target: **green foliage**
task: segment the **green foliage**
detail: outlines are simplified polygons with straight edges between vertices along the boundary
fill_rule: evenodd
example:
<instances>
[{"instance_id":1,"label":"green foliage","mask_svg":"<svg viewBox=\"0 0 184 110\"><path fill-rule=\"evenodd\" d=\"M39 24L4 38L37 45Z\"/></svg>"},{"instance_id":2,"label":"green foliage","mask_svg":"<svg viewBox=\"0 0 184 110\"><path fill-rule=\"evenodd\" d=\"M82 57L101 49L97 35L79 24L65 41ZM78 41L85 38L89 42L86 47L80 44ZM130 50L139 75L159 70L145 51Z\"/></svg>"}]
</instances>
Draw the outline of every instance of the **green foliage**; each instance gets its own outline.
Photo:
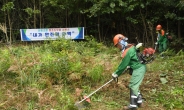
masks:
<instances>
[{"instance_id":1,"label":"green foliage","mask_svg":"<svg viewBox=\"0 0 184 110\"><path fill-rule=\"evenodd\" d=\"M2 9L0 22L8 21L6 25L7 25L9 31L9 28L13 29L13 33L11 32L14 36L13 40L20 40L20 36L17 33L19 28L32 28L33 24L38 28L54 28L84 26L85 28L85 35L93 35L97 38L101 37L100 40L105 40L102 42L110 41L110 40L114 34L121 33L128 34L126 35L133 38L136 36L141 37L146 43L155 42L150 40L150 36L156 36L151 34L153 34L155 30L153 30L158 23L162 24L165 29L169 29L175 33L180 32L177 34L182 36L183 32L176 31L182 29L175 29L183 26L183 18L182 13L183 9L183 1L179 0L151 0L147 1L141 0L142 1L130 0L83 0L85 1L79 0L49 0L27 1L21 2L14 0L9 2L7 1L1 1L1 11ZM152 24L151 28L149 29L148 22L151 22ZM34 13L34 19L30 19L31 16L32 18ZM176 19L178 22L176 25ZM14 9L17 10L10 11ZM18 17L13 17L17 15Z\"/></svg>"},{"instance_id":2,"label":"green foliage","mask_svg":"<svg viewBox=\"0 0 184 110\"><path fill-rule=\"evenodd\" d=\"M32 68L27 70L28 73L29 71L29 74L27 74L28 79L27 77L27 83L25 83L31 87L35 87L38 88L43 89L49 86L47 85L45 80L44 79L40 79L40 75L39 71L41 68L41 66L39 65L34 65ZM37 84L38 83L40 84Z\"/></svg>"},{"instance_id":3,"label":"green foliage","mask_svg":"<svg viewBox=\"0 0 184 110\"><path fill-rule=\"evenodd\" d=\"M68 56L67 52L66 54L65 51L62 51L55 56L50 53L45 53L41 58L41 63L42 61L40 73L46 75L47 75L52 78L54 79L53 83L60 83L58 82L62 81L62 79L65 81L67 81L67 73L70 69L69 61Z\"/></svg>"},{"instance_id":4,"label":"green foliage","mask_svg":"<svg viewBox=\"0 0 184 110\"><path fill-rule=\"evenodd\" d=\"M92 80L93 82L97 82L101 79L102 79L103 66L97 64L96 66L88 70L89 74L89 76Z\"/></svg>"},{"instance_id":5,"label":"green foliage","mask_svg":"<svg viewBox=\"0 0 184 110\"><path fill-rule=\"evenodd\" d=\"M170 110L171 109L183 109L183 100L184 102L183 98L179 98L182 97L183 97L183 95L184 91L179 88L172 87L171 90L172 91L166 91L164 92L160 91L156 94L158 94L155 99L156 99L155 101L159 103L163 103L162 104L165 108Z\"/></svg>"},{"instance_id":6,"label":"green foliage","mask_svg":"<svg viewBox=\"0 0 184 110\"><path fill-rule=\"evenodd\" d=\"M11 64L11 59L10 54L8 50L0 50L0 75L7 73L6 72L9 68Z\"/></svg>"},{"instance_id":7,"label":"green foliage","mask_svg":"<svg viewBox=\"0 0 184 110\"><path fill-rule=\"evenodd\" d=\"M86 42L82 42L84 47L90 50L92 53L97 54L106 50L107 48L102 44L104 43L100 43L92 36L86 36L86 38L84 38L88 41Z\"/></svg>"},{"instance_id":8,"label":"green foliage","mask_svg":"<svg viewBox=\"0 0 184 110\"><path fill-rule=\"evenodd\" d=\"M41 70L39 70L39 74L40 73L47 75L53 79L54 77L54 83L68 82L70 80L74 80L86 75L82 74L85 71L81 69L84 65L86 62L85 58L83 57L90 56L95 56L97 55L106 49L107 49L102 43L98 43L92 36L91 38L87 37L86 41L76 42L75 42L71 40L67 40L63 38L53 41L45 42L45 44L41 47L43 52L42 51L41 62L42 62L41 66ZM96 80L95 81L100 79L103 71L103 67L101 66L95 66L91 71L89 67L86 68L87 71L89 71L89 75L88 75L92 80ZM44 49L45 51L45 52L43 51ZM91 63L93 62L88 62Z\"/></svg>"},{"instance_id":9,"label":"green foliage","mask_svg":"<svg viewBox=\"0 0 184 110\"><path fill-rule=\"evenodd\" d=\"M170 55L168 56L167 56L163 59L158 57L152 64L148 65L149 68L148 71L152 71L154 73L159 74L160 82L161 83L165 85L162 85L162 88L157 89L153 95L156 95L154 101L155 101L162 104L165 108L169 110L172 109L183 109L183 102L184 102L183 98L179 98L182 97L183 97L184 93L183 88L184 87L181 83L183 78L183 71L184 71L182 67L184 65L183 58L184 58L182 50L177 53L177 54L171 50L167 50L166 55ZM178 83L176 86L175 83ZM152 70L149 69L152 68ZM158 65L159 63L159 67ZM152 67L149 67L150 66Z\"/></svg>"},{"instance_id":10,"label":"green foliage","mask_svg":"<svg viewBox=\"0 0 184 110\"><path fill-rule=\"evenodd\" d=\"M4 4L1 10L4 11L8 11L8 12L12 10L13 8L14 10L14 3L13 2L9 2L5 4Z\"/></svg>"},{"instance_id":11,"label":"green foliage","mask_svg":"<svg viewBox=\"0 0 184 110\"><path fill-rule=\"evenodd\" d=\"M80 61L76 61L78 62L73 63L75 62L71 62L71 67L70 71L76 72L79 73L83 70L80 69L84 66L83 65ZM76 58L77 58L77 57L76 56Z\"/></svg>"},{"instance_id":12,"label":"green foliage","mask_svg":"<svg viewBox=\"0 0 184 110\"><path fill-rule=\"evenodd\" d=\"M13 48L12 50L12 47L9 48L11 52L11 54L15 55L15 58L17 58L16 60L20 60L18 58L19 58L25 55L23 54L26 52L26 48L21 47Z\"/></svg>"},{"instance_id":13,"label":"green foliage","mask_svg":"<svg viewBox=\"0 0 184 110\"><path fill-rule=\"evenodd\" d=\"M40 10L35 10L31 8L25 8L27 9L23 9L30 17L34 14L39 14L40 12Z\"/></svg>"},{"instance_id":14,"label":"green foliage","mask_svg":"<svg viewBox=\"0 0 184 110\"><path fill-rule=\"evenodd\" d=\"M175 19L177 15L175 13L171 13L169 12L165 14L165 18L168 19L168 18L171 19Z\"/></svg>"},{"instance_id":15,"label":"green foliage","mask_svg":"<svg viewBox=\"0 0 184 110\"><path fill-rule=\"evenodd\" d=\"M184 39L182 38L176 38L174 35L173 37L173 41L170 43L171 47L176 47L174 49L178 50L179 47L179 50L181 46L184 46L184 42L183 44Z\"/></svg>"},{"instance_id":16,"label":"green foliage","mask_svg":"<svg viewBox=\"0 0 184 110\"><path fill-rule=\"evenodd\" d=\"M165 57L162 59L160 55L158 53L156 60L155 58L155 62L158 62L156 63L148 64L147 66L149 71L158 71L163 72L161 71L166 71L166 73L170 71L177 69L175 68L179 68L182 69L179 67L182 67L178 64L183 64L183 59L182 61L183 57L184 59L183 52L181 49L177 54L175 51L176 50L169 49L164 52ZM157 65L159 64L160 66Z\"/></svg>"},{"instance_id":17,"label":"green foliage","mask_svg":"<svg viewBox=\"0 0 184 110\"><path fill-rule=\"evenodd\" d=\"M121 107L121 105L120 105L116 102L112 101L110 102L106 102L106 106L109 108Z\"/></svg>"},{"instance_id":18,"label":"green foliage","mask_svg":"<svg viewBox=\"0 0 184 110\"><path fill-rule=\"evenodd\" d=\"M32 100L28 102L27 105L29 110L31 110L35 109L36 103L36 102Z\"/></svg>"},{"instance_id":19,"label":"green foliage","mask_svg":"<svg viewBox=\"0 0 184 110\"><path fill-rule=\"evenodd\" d=\"M56 108L64 110L75 110L74 101L71 97L69 91L66 89L62 90L61 89L59 96L58 97L58 101L60 106L57 106Z\"/></svg>"},{"instance_id":20,"label":"green foliage","mask_svg":"<svg viewBox=\"0 0 184 110\"><path fill-rule=\"evenodd\" d=\"M137 24L139 22L137 20L131 17L126 17L126 19L134 24Z\"/></svg>"},{"instance_id":21,"label":"green foliage","mask_svg":"<svg viewBox=\"0 0 184 110\"><path fill-rule=\"evenodd\" d=\"M76 42L71 40L61 39L54 41L45 41L45 43L41 45L19 46L8 48L10 49L4 48L0 50L1 55L0 58L1 59L0 66L5 69L1 70L1 74L17 74L13 77L1 75L1 84L4 85L0 87L0 96L6 96L1 98L0 102L4 108L17 109L17 105L25 105L21 108L28 109L52 109L75 110L74 101L80 99L80 96L87 95L100 86L108 79L111 78L111 74L118 66L121 59L119 51L113 47L107 47L102 43L98 43L96 39L88 36L87 41ZM156 60L147 65L148 70L144 80L146 82L141 86L144 88L142 92L150 103L147 107L154 108L156 104L161 109L183 109L183 102L184 88L183 84L184 78L183 74L184 70L183 68L184 64L184 54L183 50L176 52L173 50L169 49L165 52L166 56L164 59L157 54ZM128 74L124 76L119 78L120 83L109 85L100 90L98 94L94 94L91 98L92 103L89 110L104 109L117 109L121 108L122 104L128 103L127 101L129 89L118 87L127 83L130 77ZM75 93L76 88L81 88L81 93L78 97ZM14 102L10 105L4 104L4 100L7 100L7 103ZM11 67L17 67L12 70L8 69ZM15 99L20 99L25 101L18 101ZM24 94L21 98L20 92ZM115 97L121 97L120 99ZM96 104L98 106L92 106Z\"/></svg>"},{"instance_id":22,"label":"green foliage","mask_svg":"<svg viewBox=\"0 0 184 110\"><path fill-rule=\"evenodd\" d=\"M50 8L50 6L59 8L58 7L61 9L65 9L65 6L62 4L59 3L62 1L58 0L48 0L50 1L46 0L44 1L42 1L42 3L44 7L49 6Z\"/></svg>"},{"instance_id":23,"label":"green foliage","mask_svg":"<svg viewBox=\"0 0 184 110\"><path fill-rule=\"evenodd\" d=\"M63 38L59 38L58 40L52 41L48 41L50 42L49 45L47 44L47 41L45 45L47 45L49 46L46 46L46 48L50 48L53 52L58 52L64 50L71 50L72 48L73 42L71 40L67 40Z\"/></svg>"}]
</instances>

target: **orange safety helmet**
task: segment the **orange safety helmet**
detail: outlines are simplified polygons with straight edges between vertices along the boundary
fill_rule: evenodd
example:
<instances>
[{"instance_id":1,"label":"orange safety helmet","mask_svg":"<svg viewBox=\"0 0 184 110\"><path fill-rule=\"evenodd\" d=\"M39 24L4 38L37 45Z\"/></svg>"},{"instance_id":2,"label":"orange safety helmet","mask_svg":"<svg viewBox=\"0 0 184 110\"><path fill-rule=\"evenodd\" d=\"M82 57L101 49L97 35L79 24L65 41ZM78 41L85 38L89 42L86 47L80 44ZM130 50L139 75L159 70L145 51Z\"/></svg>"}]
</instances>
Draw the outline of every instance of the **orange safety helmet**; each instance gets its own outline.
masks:
<instances>
[{"instance_id":1,"label":"orange safety helmet","mask_svg":"<svg viewBox=\"0 0 184 110\"><path fill-rule=\"evenodd\" d=\"M125 38L126 37L121 34L118 34L114 36L113 41L115 47L119 42L121 40Z\"/></svg>"},{"instance_id":2,"label":"orange safety helmet","mask_svg":"<svg viewBox=\"0 0 184 110\"><path fill-rule=\"evenodd\" d=\"M163 27L159 24L158 26L157 24L156 30L161 30L162 28Z\"/></svg>"}]
</instances>

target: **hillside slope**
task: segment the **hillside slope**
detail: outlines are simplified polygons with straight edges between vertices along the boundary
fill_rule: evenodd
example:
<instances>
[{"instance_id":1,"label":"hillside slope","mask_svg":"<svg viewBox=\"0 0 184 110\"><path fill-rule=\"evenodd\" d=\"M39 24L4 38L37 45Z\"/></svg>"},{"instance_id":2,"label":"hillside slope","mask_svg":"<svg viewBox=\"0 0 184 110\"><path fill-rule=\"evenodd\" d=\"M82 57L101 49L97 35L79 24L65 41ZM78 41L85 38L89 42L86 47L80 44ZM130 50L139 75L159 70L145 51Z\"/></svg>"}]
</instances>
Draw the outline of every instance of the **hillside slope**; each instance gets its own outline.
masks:
<instances>
[{"instance_id":1,"label":"hillside slope","mask_svg":"<svg viewBox=\"0 0 184 110\"><path fill-rule=\"evenodd\" d=\"M44 43L27 45L22 45L2 46L0 52L1 53L0 58L0 97L1 95L0 104L0 109L13 110L73 110L78 109L74 106L75 102L80 101L84 95L88 95L100 87L111 79L111 75L117 67L121 59L119 51L112 47L107 47L101 43L96 42L94 39L89 39L84 42L77 42L61 39L57 41L49 41ZM139 110L180 110L184 109L184 84L183 86L184 78L184 52L180 51L176 53L169 49L166 53L165 59L158 56L153 62L147 65L147 72L140 88L145 99L144 107ZM104 87L90 97L91 103L84 102L82 103L86 110L121 110L123 106L127 105L129 102L129 90L127 87L129 80L131 76L127 72L119 77L119 82L117 83L113 82Z\"/></svg>"}]
</instances>

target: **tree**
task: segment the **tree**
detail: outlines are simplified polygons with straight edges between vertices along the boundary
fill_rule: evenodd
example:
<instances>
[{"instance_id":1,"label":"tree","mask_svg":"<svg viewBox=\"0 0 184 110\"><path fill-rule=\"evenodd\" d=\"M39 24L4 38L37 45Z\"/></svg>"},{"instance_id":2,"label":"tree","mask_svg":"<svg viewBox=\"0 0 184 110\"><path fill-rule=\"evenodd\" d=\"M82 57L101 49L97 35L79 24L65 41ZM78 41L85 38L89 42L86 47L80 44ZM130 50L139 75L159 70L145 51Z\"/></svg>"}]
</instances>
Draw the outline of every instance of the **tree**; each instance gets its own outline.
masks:
<instances>
[{"instance_id":1,"label":"tree","mask_svg":"<svg viewBox=\"0 0 184 110\"><path fill-rule=\"evenodd\" d=\"M13 12L12 11L14 8L14 3L12 2L7 2L6 0L6 4L4 4L1 10L5 12L4 15L5 13L5 25L6 23L6 15L7 13L8 22L10 30L9 34L10 32L9 37L9 39L6 34L6 41L10 43L11 45L12 41L12 24L13 26L12 17L11 16ZM6 25L5 26L6 28Z\"/></svg>"},{"instance_id":2,"label":"tree","mask_svg":"<svg viewBox=\"0 0 184 110\"><path fill-rule=\"evenodd\" d=\"M55 28L59 27L63 28L72 27L85 27L85 35L92 35L96 38L101 42L107 42L111 41L113 36L118 33L121 33L128 37L130 42L136 38L138 38L138 41L142 42L147 45L153 46L156 39L155 28L157 24L161 24L167 31L171 31L174 33L178 32L178 37L182 36L183 32L180 30L183 25L183 14L182 16L183 8L183 2L178 0L137 0L88 0L24 0L20 2L16 0L1 0L0 5L2 11L0 11L0 22L4 22L10 31L6 31L12 35L9 36L17 36L20 40L19 29L22 28ZM6 38L8 43L10 38ZM177 26L179 28L173 28Z\"/></svg>"},{"instance_id":3,"label":"tree","mask_svg":"<svg viewBox=\"0 0 184 110\"><path fill-rule=\"evenodd\" d=\"M177 5L176 7L179 8L178 15L177 14L178 26L178 37L181 38L181 21L184 20L184 16L181 15L182 11L183 13L184 7L184 1L180 1Z\"/></svg>"}]
</instances>

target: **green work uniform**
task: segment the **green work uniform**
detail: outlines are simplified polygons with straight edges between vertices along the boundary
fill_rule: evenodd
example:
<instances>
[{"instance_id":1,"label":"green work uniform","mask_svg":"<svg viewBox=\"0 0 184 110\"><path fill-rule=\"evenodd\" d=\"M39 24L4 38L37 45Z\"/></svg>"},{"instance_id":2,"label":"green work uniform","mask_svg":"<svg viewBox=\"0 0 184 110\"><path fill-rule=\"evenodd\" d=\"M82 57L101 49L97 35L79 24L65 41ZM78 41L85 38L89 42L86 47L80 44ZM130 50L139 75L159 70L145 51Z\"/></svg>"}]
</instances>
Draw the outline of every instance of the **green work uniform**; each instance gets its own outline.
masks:
<instances>
[{"instance_id":1,"label":"green work uniform","mask_svg":"<svg viewBox=\"0 0 184 110\"><path fill-rule=\"evenodd\" d=\"M124 52L123 58L116 71L115 70L115 75L116 73L119 77L127 67L128 66L133 69L133 72L130 80L129 87L131 89L132 89L134 94L137 95L138 95L139 89L139 87L143 79L146 72L146 66L145 64L141 64L137 56L136 50L134 46L130 46L132 47L127 48Z\"/></svg>"},{"instance_id":2,"label":"green work uniform","mask_svg":"<svg viewBox=\"0 0 184 110\"><path fill-rule=\"evenodd\" d=\"M158 48L160 53L164 52L165 50L166 52L168 40L165 34L164 30L160 30L163 32L159 33L158 34Z\"/></svg>"}]
</instances>

